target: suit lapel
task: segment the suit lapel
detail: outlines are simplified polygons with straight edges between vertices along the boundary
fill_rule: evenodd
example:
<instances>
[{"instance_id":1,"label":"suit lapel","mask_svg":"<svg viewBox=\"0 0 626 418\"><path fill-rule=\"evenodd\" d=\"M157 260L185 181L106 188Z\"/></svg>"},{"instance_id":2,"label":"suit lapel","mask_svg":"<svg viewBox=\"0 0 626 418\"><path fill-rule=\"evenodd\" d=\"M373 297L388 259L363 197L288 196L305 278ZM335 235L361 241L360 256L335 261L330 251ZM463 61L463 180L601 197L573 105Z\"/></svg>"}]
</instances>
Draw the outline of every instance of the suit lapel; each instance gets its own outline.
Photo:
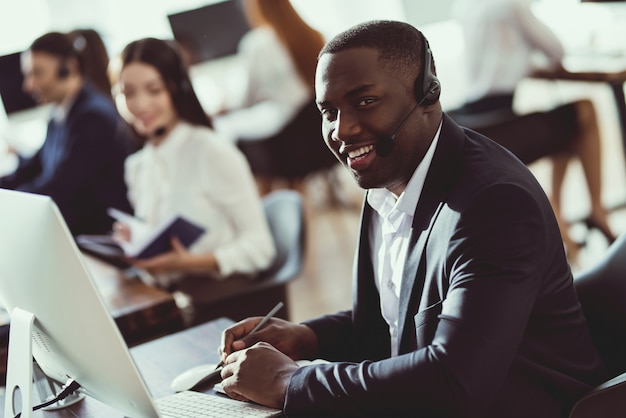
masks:
<instances>
[{"instance_id":1,"label":"suit lapel","mask_svg":"<svg viewBox=\"0 0 626 418\"><path fill-rule=\"evenodd\" d=\"M409 244L404 269L399 301L398 329L401 333L400 349L402 353L402 345L411 344L415 337L414 327L405 328L409 319L415 312L419 303L425 283L425 266L424 253L434 224L439 214L446 203L446 198L454 181L456 170L459 166L464 138L464 132L444 114L442 129L439 140L414 216Z\"/></svg>"}]
</instances>

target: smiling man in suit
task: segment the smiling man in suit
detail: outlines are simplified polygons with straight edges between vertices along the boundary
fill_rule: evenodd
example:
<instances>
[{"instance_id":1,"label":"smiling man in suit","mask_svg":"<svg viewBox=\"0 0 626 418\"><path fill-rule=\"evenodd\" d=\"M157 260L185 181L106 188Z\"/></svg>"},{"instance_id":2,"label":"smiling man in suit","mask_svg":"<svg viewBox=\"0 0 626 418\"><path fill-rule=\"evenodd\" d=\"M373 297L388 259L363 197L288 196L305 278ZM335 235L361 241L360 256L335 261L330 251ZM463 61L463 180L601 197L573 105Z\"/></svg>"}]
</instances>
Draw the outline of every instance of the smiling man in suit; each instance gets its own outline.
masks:
<instances>
[{"instance_id":1,"label":"smiling man in suit","mask_svg":"<svg viewBox=\"0 0 626 418\"><path fill-rule=\"evenodd\" d=\"M298 324L275 320L250 336L245 336L260 318L245 320L225 330L220 350L226 364L222 372L224 388L231 396L283 408L289 417L346 417L359 416L422 417L557 418L565 416L575 399L603 379L604 369L591 339L575 293L559 230L548 199L530 171L513 155L483 135L461 128L442 112L439 100L440 87L427 41L419 31L404 22L375 21L359 25L333 38L320 53L316 77L316 99L322 115L322 132L328 146L353 175L359 185L368 190L364 204L355 267L353 309ZM293 360L319 357L331 362L298 367Z\"/></svg>"}]
</instances>

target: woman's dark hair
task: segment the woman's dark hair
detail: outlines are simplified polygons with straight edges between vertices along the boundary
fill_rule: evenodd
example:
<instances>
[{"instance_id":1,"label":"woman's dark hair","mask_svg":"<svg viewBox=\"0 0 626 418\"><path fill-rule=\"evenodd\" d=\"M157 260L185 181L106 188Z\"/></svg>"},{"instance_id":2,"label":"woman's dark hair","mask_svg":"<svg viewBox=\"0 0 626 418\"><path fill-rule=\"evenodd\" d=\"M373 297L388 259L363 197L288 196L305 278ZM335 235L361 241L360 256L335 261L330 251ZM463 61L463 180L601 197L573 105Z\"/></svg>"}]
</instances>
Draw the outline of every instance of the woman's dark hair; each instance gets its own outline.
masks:
<instances>
[{"instance_id":1,"label":"woman's dark hair","mask_svg":"<svg viewBox=\"0 0 626 418\"><path fill-rule=\"evenodd\" d=\"M314 92L315 86L315 72L318 54L324 45L325 41L322 34L308 25L297 12L289 0L249 0L244 4L247 8L246 14L252 25L259 24L268 24L273 30L288 51L298 73L304 83Z\"/></svg>"},{"instance_id":2,"label":"woman's dark hair","mask_svg":"<svg viewBox=\"0 0 626 418\"><path fill-rule=\"evenodd\" d=\"M211 120L202 107L193 89L188 73L178 46L174 41L168 41L152 38L146 38L129 43L124 49L121 56L122 60L122 68L134 62L138 62L152 66L158 71L171 97L175 110L180 118L192 124L212 127Z\"/></svg>"},{"instance_id":3,"label":"woman's dark hair","mask_svg":"<svg viewBox=\"0 0 626 418\"><path fill-rule=\"evenodd\" d=\"M111 80L108 73L109 61L109 56L105 45L98 32L92 29L77 29L67 34L76 52L81 58L82 68L82 72L85 77L92 82L97 89L108 97L112 98L112 91Z\"/></svg>"}]
</instances>

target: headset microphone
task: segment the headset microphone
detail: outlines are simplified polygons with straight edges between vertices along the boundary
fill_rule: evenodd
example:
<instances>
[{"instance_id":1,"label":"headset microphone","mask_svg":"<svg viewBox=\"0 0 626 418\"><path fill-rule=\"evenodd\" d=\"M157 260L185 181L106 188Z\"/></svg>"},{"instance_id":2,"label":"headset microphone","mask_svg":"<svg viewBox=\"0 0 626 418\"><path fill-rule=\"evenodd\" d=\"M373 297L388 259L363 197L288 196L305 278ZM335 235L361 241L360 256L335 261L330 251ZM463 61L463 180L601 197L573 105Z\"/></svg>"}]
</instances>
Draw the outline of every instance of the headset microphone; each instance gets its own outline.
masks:
<instances>
[{"instance_id":1,"label":"headset microphone","mask_svg":"<svg viewBox=\"0 0 626 418\"><path fill-rule=\"evenodd\" d=\"M164 135L166 133L167 129L165 126L163 126L158 128L153 132L153 136L156 137L160 137Z\"/></svg>"},{"instance_id":2,"label":"headset microphone","mask_svg":"<svg viewBox=\"0 0 626 418\"><path fill-rule=\"evenodd\" d=\"M426 96L424 96L407 114L393 132L391 136L381 138L376 144L375 147L376 154L379 156L384 157L388 155L393 147L396 135L402 128L408 119L421 104L423 103Z\"/></svg>"}]
</instances>

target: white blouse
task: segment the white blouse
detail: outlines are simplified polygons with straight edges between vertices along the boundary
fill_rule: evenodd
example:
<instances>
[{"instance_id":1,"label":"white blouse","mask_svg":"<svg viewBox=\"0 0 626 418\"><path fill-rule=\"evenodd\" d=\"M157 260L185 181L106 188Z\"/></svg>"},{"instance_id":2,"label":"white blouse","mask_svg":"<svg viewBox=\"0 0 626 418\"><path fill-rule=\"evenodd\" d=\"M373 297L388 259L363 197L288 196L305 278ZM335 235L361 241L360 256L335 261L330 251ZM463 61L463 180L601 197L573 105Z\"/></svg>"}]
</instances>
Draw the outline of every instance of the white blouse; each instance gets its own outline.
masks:
<instances>
[{"instance_id":1,"label":"white blouse","mask_svg":"<svg viewBox=\"0 0 626 418\"><path fill-rule=\"evenodd\" d=\"M467 101L475 101L491 94L512 94L520 81L531 73L536 52L542 54L547 60L549 66L557 66L561 61L564 54L563 46L554 33L534 16L530 7L531 0L457 0L453 9L454 16L461 24L465 41L465 55L468 80Z\"/></svg>"},{"instance_id":2,"label":"white blouse","mask_svg":"<svg viewBox=\"0 0 626 418\"><path fill-rule=\"evenodd\" d=\"M220 275L224 277L234 273L254 274L269 266L275 255L275 248L259 195L246 159L234 145L205 127L194 126L181 121L157 147L148 142L143 149L128 157L125 163L125 176L129 199L135 210L136 217L151 225L157 225L173 215L181 215L205 227L207 232L191 246L190 253L197 254L212 252L218 261Z\"/></svg>"},{"instance_id":3,"label":"white blouse","mask_svg":"<svg viewBox=\"0 0 626 418\"><path fill-rule=\"evenodd\" d=\"M288 51L271 29L266 27L259 27L248 32L240 42L238 53L243 63L243 70L234 74L239 77L237 87L245 92L240 103L231 103L233 109L222 115L213 116L215 130L237 140L262 140L277 134L289 123L309 100L313 100L312 93L299 75Z\"/></svg>"}]
</instances>

